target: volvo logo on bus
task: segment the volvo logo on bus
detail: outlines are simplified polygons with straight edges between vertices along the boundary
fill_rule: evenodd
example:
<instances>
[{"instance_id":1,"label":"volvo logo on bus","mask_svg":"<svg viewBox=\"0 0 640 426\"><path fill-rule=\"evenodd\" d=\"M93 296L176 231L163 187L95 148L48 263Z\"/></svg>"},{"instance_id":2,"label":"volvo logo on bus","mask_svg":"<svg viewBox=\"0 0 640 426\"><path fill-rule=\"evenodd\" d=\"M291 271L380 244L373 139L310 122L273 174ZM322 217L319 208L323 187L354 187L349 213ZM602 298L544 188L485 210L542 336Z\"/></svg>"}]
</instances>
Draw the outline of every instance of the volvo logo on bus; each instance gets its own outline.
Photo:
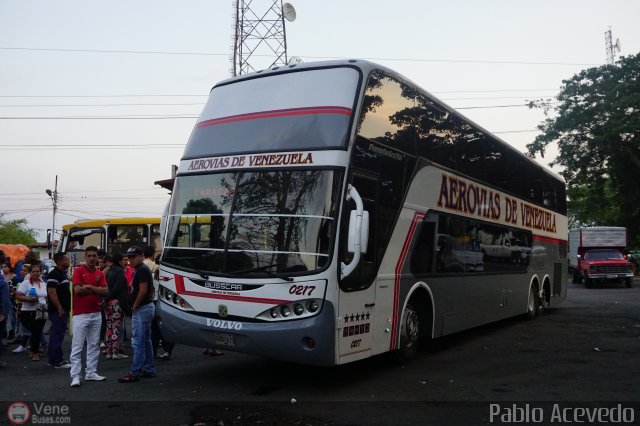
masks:
<instances>
[{"instance_id":1,"label":"volvo logo on bus","mask_svg":"<svg viewBox=\"0 0 640 426\"><path fill-rule=\"evenodd\" d=\"M216 319L207 318L207 326L216 328L232 330L242 330L242 322L229 321Z\"/></svg>"}]
</instances>

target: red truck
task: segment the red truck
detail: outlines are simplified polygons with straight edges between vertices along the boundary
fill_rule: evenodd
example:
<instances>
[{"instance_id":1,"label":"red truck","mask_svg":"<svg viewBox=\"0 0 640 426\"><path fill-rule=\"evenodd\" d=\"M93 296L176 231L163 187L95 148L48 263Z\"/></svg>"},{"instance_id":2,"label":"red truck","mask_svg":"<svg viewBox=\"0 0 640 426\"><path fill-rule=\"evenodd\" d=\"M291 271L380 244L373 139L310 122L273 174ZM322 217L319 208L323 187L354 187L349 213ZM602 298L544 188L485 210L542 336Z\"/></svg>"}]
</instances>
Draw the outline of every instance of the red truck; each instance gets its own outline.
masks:
<instances>
[{"instance_id":1,"label":"red truck","mask_svg":"<svg viewBox=\"0 0 640 426\"><path fill-rule=\"evenodd\" d=\"M595 282L624 282L628 288L633 286L633 264L627 260L624 253L627 245L627 235L626 228L620 227L584 227L569 230L569 267L572 274L574 283L584 283L585 287L592 288Z\"/></svg>"}]
</instances>

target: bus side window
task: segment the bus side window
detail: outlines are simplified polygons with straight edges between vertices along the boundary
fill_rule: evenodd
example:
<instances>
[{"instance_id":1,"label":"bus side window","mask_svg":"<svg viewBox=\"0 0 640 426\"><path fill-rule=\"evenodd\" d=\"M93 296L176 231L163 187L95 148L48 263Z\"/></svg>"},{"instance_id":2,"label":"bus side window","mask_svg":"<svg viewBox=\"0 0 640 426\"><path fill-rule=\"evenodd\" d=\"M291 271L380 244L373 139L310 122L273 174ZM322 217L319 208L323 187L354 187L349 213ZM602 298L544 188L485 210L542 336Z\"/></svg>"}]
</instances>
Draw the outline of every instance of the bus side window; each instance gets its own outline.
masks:
<instances>
[{"instance_id":1,"label":"bus side window","mask_svg":"<svg viewBox=\"0 0 640 426\"><path fill-rule=\"evenodd\" d=\"M413 253L411 260L412 262L412 269L414 274L421 274L434 272L434 259L436 251L434 249L435 245L436 227L436 222L424 220L422 223L421 229Z\"/></svg>"}]
</instances>

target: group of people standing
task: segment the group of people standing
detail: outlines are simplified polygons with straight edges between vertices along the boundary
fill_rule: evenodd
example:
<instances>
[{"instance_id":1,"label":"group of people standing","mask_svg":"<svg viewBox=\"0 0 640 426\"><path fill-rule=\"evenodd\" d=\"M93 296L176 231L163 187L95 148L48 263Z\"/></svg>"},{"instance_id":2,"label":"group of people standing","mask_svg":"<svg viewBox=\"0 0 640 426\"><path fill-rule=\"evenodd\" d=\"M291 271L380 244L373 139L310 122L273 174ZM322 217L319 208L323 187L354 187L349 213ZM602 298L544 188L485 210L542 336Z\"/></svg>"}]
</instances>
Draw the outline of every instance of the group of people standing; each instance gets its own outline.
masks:
<instances>
[{"instance_id":1,"label":"group of people standing","mask_svg":"<svg viewBox=\"0 0 640 426\"><path fill-rule=\"evenodd\" d=\"M152 326L155 316L155 291L153 275L159 267L153 260L154 248L130 247L125 254L107 255L99 262L99 250L93 246L85 248L85 263L74 269L70 287L68 272L71 261L66 253L56 253L53 259L55 266L48 274L46 282L42 279L43 266L35 261L27 267L28 271L15 291L15 301L21 304L19 315L20 322L31 334L29 342L31 360L36 361L40 360L40 344L46 320L50 320L48 350L49 364L56 368L70 368L71 387L81 386L82 354L86 343L85 381L102 381L107 378L98 373L98 363L101 351L101 330L104 314L106 325L104 336L104 353L107 359L120 359L128 357L121 353L125 315L131 315L132 334L131 345L133 350L132 365L128 372L118 380L123 383L137 382L142 377L153 377L157 374L154 361L159 336L152 341ZM4 274L0 274L0 325L6 329L6 321L11 315L11 302ZM62 348L71 310L73 310L71 351L69 362L64 359ZM170 342L163 341L164 359L170 359L173 346ZM134 273L127 280L126 259ZM0 264L5 262L4 255L0 253Z\"/></svg>"},{"instance_id":2,"label":"group of people standing","mask_svg":"<svg viewBox=\"0 0 640 426\"><path fill-rule=\"evenodd\" d=\"M106 339L106 354L108 359L120 358L120 333L125 313L130 310L132 318L132 339L133 357L131 369L118 380L122 383L138 382L141 377L155 377L156 372L151 334L151 324L155 315L153 275L150 269L144 262L144 253L140 247L130 247L125 255L135 271L132 278L130 292L127 283L122 257L117 254L113 256L113 264L108 267L107 276L98 267L98 251L96 247L87 247L85 251L85 264L76 268L72 277L73 289L73 333L70 360L71 387L80 386L82 350L85 344L87 348L87 364L85 370L85 381L101 381L106 379L97 373L97 366L100 355L100 333L102 322L102 299L106 304L105 315L107 320Z\"/></svg>"},{"instance_id":3,"label":"group of people standing","mask_svg":"<svg viewBox=\"0 0 640 426\"><path fill-rule=\"evenodd\" d=\"M50 306L48 302L48 287L43 278L44 268L32 253L28 253L24 260L19 262L16 266L17 274L12 273L10 260L0 250L0 263L2 267L0 274L0 329L4 335L7 329L7 322L10 327L7 337L11 341L16 341L20 344L13 352L28 352L29 358L33 361L40 361L40 346L46 347L47 343L43 335L43 330L49 314Z\"/></svg>"}]
</instances>

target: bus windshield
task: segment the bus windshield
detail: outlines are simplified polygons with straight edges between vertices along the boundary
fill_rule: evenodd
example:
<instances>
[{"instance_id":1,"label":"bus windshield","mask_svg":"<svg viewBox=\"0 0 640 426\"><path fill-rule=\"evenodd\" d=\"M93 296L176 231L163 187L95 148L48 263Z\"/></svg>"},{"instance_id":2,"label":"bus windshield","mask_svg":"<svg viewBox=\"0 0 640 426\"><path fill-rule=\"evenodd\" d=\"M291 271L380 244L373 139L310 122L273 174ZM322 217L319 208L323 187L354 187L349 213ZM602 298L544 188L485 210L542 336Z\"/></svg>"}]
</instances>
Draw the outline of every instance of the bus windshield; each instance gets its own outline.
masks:
<instances>
[{"instance_id":1,"label":"bus windshield","mask_svg":"<svg viewBox=\"0 0 640 426\"><path fill-rule=\"evenodd\" d=\"M238 172L184 176L176 178L168 219L167 234L163 259L164 264L205 275L250 276L268 276L274 273L305 273L323 268L328 265L335 228L335 222L342 173L335 170L289 170Z\"/></svg>"}]
</instances>

